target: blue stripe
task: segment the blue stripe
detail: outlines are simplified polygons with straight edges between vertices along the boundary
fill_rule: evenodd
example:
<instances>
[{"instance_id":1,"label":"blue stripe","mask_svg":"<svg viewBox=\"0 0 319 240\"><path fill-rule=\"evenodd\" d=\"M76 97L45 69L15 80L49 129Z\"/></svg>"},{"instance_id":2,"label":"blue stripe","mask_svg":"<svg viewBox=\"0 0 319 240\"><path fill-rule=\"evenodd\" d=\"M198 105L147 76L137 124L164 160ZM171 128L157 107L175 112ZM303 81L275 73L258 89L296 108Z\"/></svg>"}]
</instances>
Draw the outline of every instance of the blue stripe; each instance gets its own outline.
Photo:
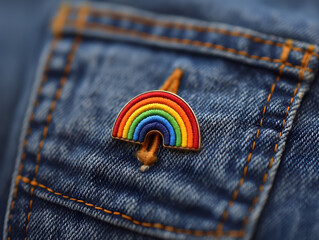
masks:
<instances>
[{"instance_id":1,"label":"blue stripe","mask_svg":"<svg viewBox=\"0 0 319 240\"><path fill-rule=\"evenodd\" d=\"M164 118L158 115L152 115L154 116L150 116L144 119L139 123L135 129L133 137L134 141L138 141L140 132L143 127L147 124L156 122L161 123L167 128L170 134L170 146L175 146L176 144L176 137L174 129L170 122Z\"/></svg>"}]
</instances>

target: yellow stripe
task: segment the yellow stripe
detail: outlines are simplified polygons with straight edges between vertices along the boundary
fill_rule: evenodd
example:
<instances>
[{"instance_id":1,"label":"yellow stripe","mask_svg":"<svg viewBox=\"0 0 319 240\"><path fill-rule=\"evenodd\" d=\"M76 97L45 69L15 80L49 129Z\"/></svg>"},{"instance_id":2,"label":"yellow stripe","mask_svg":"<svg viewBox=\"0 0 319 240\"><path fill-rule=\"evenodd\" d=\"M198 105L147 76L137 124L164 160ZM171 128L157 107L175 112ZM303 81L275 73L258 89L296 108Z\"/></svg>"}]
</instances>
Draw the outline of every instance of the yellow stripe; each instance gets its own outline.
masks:
<instances>
[{"instance_id":1,"label":"yellow stripe","mask_svg":"<svg viewBox=\"0 0 319 240\"><path fill-rule=\"evenodd\" d=\"M134 111L132 115L129 118L125 125L123 132L123 138L127 138L130 127L135 118L139 116L142 113L148 110L153 109L159 109L163 110L173 116L177 122L181 130L181 135L182 141L181 146L183 147L187 147L187 130L184 121L176 111L170 107L166 105L157 103L152 103L154 104L149 104L142 107Z\"/></svg>"}]
</instances>

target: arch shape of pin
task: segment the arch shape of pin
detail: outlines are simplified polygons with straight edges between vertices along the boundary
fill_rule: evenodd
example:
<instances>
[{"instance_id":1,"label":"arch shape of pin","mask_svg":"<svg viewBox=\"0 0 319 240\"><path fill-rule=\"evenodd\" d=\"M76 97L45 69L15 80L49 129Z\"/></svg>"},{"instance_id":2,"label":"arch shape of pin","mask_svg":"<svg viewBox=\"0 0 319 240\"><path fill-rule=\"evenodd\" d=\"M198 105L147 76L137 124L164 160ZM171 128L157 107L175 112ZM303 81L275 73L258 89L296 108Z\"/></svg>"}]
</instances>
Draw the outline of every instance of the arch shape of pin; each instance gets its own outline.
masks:
<instances>
[{"instance_id":1,"label":"arch shape of pin","mask_svg":"<svg viewBox=\"0 0 319 240\"><path fill-rule=\"evenodd\" d=\"M193 111L187 103L180 97L170 92L158 90L160 91L152 91L143 93L134 98L126 104L119 114L115 122L112 133L112 137L117 139L139 143L143 143L148 134L157 131L163 136L163 145L166 147L172 147L193 150L198 150L201 146L200 131L197 119Z\"/></svg>"}]
</instances>

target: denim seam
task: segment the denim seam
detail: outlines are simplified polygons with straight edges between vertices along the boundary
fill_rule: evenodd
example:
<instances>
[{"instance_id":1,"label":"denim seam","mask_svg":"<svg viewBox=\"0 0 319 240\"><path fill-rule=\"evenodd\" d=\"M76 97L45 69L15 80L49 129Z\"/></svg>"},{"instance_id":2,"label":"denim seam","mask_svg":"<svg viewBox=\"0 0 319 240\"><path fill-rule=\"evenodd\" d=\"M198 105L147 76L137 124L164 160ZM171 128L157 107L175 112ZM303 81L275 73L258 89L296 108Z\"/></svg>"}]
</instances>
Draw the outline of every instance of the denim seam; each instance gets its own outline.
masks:
<instances>
[{"instance_id":1,"label":"denim seam","mask_svg":"<svg viewBox=\"0 0 319 240\"><path fill-rule=\"evenodd\" d=\"M226 222L229 215L229 209L234 205L237 198L239 194L239 188L243 185L246 175L248 171L248 165L251 159L253 151L255 148L256 140L259 136L260 130L266 110L267 106L275 87L276 83L279 81L282 74L282 71L285 65L283 59L283 64L280 70L276 80L274 84L272 85L271 92L268 96L267 101L263 109L262 117L260 122L260 126L257 131L255 139L253 143L251 152L249 154L243 171L243 175L240 179L238 184L234 191L233 190L232 196L227 205L227 206L222 215L222 218L217 227L219 231L222 231L223 227ZM250 213L253 212L255 206L258 202L259 196L262 192L265 184L268 178L268 173L271 169L273 165L274 160L274 156L276 153L278 148L278 144L281 138L285 125L287 116L288 116L291 106L298 91L302 83L300 83L303 79L304 71L301 70L298 79L298 83L294 90L293 95L290 100L289 106L287 108L285 113L285 117L282 122L282 127L280 132L278 136L278 142L275 144L273 156L270 159L266 171L263 176L262 182L258 188L258 194L254 197L250 207L249 207L247 215L244 218L242 222L243 228L244 229L249 220ZM302 60L302 64L304 68L306 68L310 60L314 50L314 46L310 45L308 50L305 53ZM286 55L286 60L288 57Z\"/></svg>"},{"instance_id":2,"label":"denim seam","mask_svg":"<svg viewBox=\"0 0 319 240\"><path fill-rule=\"evenodd\" d=\"M30 115L29 120L27 132L23 142L22 153L22 158L19 167L18 176L22 173L24 167L24 163L26 159L26 148L28 143L28 139L32 132L32 124L34 120L34 115L38 105L39 105L39 98L42 92L44 85L47 80L47 75L50 69L50 64L53 57L53 53L57 45L61 38L61 33L68 15L69 13L69 7L62 7L58 15L53 22L52 25L55 29L59 29L61 31L57 34L53 35L53 39L50 44L47 58L42 76L42 78L37 91L35 100L33 104L33 109ZM11 228L11 223L13 215L14 206L17 198L19 183L18 179L16 177L16 181L14 189L14 196L11 204L9 220L8 235L8 240L10 240ZM26 234L27 236L27 232L30 215L32 204L32 199L31 197L29 207L29 213L27 217ZM33 192L33 189L30 190Z\"/></svg>"},{"instance_id":3,"label":"denim seam","mask_svg":"<svg viewBox=\"0 0 319 240\"><path fill-rule=\"evenodd\" d=\"M223 35L235 37L242 37L250 40L254 42L266 45L270 45L278 47L284 47L286 43L282 43L263 39L259 37L254 36L250 34L244 33L237 31L233 31L222 28L208 27L204 27L191 24L185 24L181 22L174 22L174 23L163 20L155 20L151 18L145 17L141 17L136 15L125 13L121 13L106 9L102 10L97 10L95 9L91 12L93 16L104 16L119 20L122 19L126 19L134 23L143 24L147 26L160 26L169 29L194 30L192 31L200 32L217 33ZM291 49L295 51L305 52L308 50L301 48L292 46ZM315 53L313 55L319 58L319 54Z\"/></svg>"},{"instance_id":4,"label":"denim seam","mask_svg":"<svg viewBox=\"0 0 319 240\"><path fill-rule=\"evenodd\" d=\"M35 173L34 179L35 181L38 172L42 148L43 150L44 141L46 138L48 130L49 124L51 123L52 119L52 115L54 111L58 100L59 100L62 90L63 87L66 81L66 78L64 77L61 79L64 80L60 82L60 85L56 91L54 100L52 102L50 107L48 116L47 117L46 124L43 131L42 136L42 138L39 145L39 148L36 159L36 165L34 175ZM34 187L32 187L30 191L30 195L29 210L27 217L27 223L25 233L26 231L26 235L25 239L27 239L28 228L30 219L33 201L33 195Z\"/></svg>"},{"instance_id":5,"label":"denim seam","mask_svg":"<svg viewBox=\"0 0 319 240\"><path fill-rule=\"evenodd\" d=\"M54 50L56 47L59 39L54 36L54 37L50 44L49 49L49 53L46 62L41 81L36 94L37 95L33 104L33 110L30 115L29 120L29 126L27 130L26 135L23 141L21 163L19 164L18 177L22 172L24 167L24 163L26 159L26 149L28 142L28 140L32 132L32 124L34 120L34 115L38 105L39 105L39 99L42 92L44 86L47 80L47 74L49 70L51 60L52 60ZM12 239L11 238L10 236L12 228L11 224L12 222L14 211L14 207L17 199L19 183L18 178L16 178L16 182L15 184L13 197L10 208L9 222L8 233L8 240Z\"/></svg>"},{"instance_id":6,"label":"denim seam","mask_svg":"<svg viewBox=\"0 0 319 240\"><path fill-rule=\"evenodd\" d=\"M234 205L239 194L240 189L244 183L247 175L248 170L248 166L250 162L254 152L256 144L256 142L260 135L260 131L263 125L263 121L266 113L266 110L272 97L275 90L275 88L281 77L287 60L291 50L291 47L293 43L292 41L288 41L282 51L281 57L282 63L280 67L279 72L276 78L271 87L270 93L269 93L262 111L262 115L260 120L259 123L258 129L255 135L254 142L253 140L252 146L245 163L241 178L240 179L231 195L231 197L227 204L227 205L221 216L221 220L219 222L217 226L218 231L223 231L223 228L229 216L229 209Z\"/></svg>"},{"instance_id":7,"label":"denim seam","mask_svg":"<svg viewBox=\"0 0 319 240\"><path fill-rule=\"evenodd\" d=\"M32 180L26 177L20 175L17 176L18 180L30 185L33 187L38 187L46 190L49 192L68 200L83 204L89 207L91 207L97 210L105 212L105 213L115 215L127 220L135 224L135 225L139 225L143 227L161 229L166 231L173 232L179 234L183 234L196 236L200 237L201 236L208 236L221 237L225 236L234 237L243 237L243 231L239 230L232 230L223 232L222 235L213 230L197 230L177 228L172 226L167 226L160 223L144 222L137 220L133 219L132 217L117 211L112 211L96 205L77 198L71 197L62 193L57 192L50 188L40 183L35 180Z\"/></svg>"},{"instance_id":8,"label":"denim seam","mask_svg":"<svg viewBox=\"0 0 319 240\"><path fill-rule=\"evenodd\" d=\"M82 34L77 34L73 41L70 51L67 57L67 62L64 69L62 78L61 78L58 89L56 91L54 99L51 104L46 120L46 124L43 131L41 140L39 145L39 149L36 158L36 165L34 173L34 181L36 181L36 177L39 169L42 151L44 144L45 139L46 139L49 127L52 120L52 116L56 107L57 103L61 96L62 91L67 81L69 75L71 71L73 61L77 50L82 40ZM85 5L79 9L77 20L77 27L80 29L84 29L85 27L87 17L89 12L89 8ZM27 220L25 240L27 239L28 228L32 209L34 187L32 187L30 193L29 212L27 216Z\"/></svg>"},{"instance_id":9,"label":"denim seam","mask_svg":"<svg viewBox=\"0 0 319 240\"><path fill-rule=\"evenodd\" d=\"M212 42L204 42L196 40L185 39L177 38L166 37L135 30L112 26L104 23L103 24L97 23L87 23L87 30L93 30L95 29L108 32L113 32L117 34L125 34L138 37L142 39L150 39L159 40L165 42L178 43L178 44L210 48L225 52L229 52L236 55L243 56L256 60L260 60L277 63L281 63L281 59L273 59L269 57L263 56L251 55L247 52L225 47L221 45L210 43ZM65 27L70 27L78 30L74 21L68 20ZM293 68L302 69L302 66L298 65L295 65L291 63L287 62L286 65ZM313 69L307 68L304 70L313 73Z\"/></svg>"},{"instance_id":10,"label":"denim seam","mask_svg":"<svg viewBox=\"0 0 319 240\"><path fill-rule=\"evenodd\" d=\"M272 168L274 164L274 159L278 149L278 145L281 139L282 134L285 127L287 118L290 112L291 107L294 101L296 95L301 86L301 82L303 81L304 71L300 71L299 77L298 79L299 81L296 86L293 93L288 106L286 110L284 119L282 121L282 125L280 133L278 135L278 140L274 147L273 154L273 155L270 159L267 167L262 179L262 182L259 187L257 195L254 197L248 212L247 216L244 218L243 223L243 228L248 223L250 214L254 209L256 204L257 204L261 194L264 188L264 186L268 178L269 172ZM306 68L309 63L314 51L314 46L310 45L302 60L302 65Z\"/></svg>"}]
</instances>

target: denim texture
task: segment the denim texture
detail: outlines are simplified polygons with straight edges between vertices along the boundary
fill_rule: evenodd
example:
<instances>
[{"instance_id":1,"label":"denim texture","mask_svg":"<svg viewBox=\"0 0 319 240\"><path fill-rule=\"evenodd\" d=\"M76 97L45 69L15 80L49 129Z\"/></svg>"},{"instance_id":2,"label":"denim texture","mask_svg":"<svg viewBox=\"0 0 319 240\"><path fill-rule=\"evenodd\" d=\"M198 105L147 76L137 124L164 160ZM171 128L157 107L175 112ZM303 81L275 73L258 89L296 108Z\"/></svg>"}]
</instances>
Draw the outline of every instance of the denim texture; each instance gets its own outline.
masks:
<instances>
[{"instance_id":1,"label":"denim texture","mask_svg":"<svg viewBox=\"0 0 319 240\"><path fill-rule=\"evenodd\" d=\"M318 209L319 205L319 187L318 183L319 177L319 165L318 161L319 145L319 138L317 129L319 128L318 118L319 108L319 83L318 78L313 84L311 89L304 99L296 116L295 123L288 138L286 146L287 151L284 152L278 171L271 195L266 205L260 220L258 229L261 229L256 232L256 239L267 239L267 236L272 235L276 236L276 239L316 239L319 235L319 224L318 226L319 213Z\"/></svg>"},{"instance_id":2,"label":"denim texture","mask_svg":"<svg viewBox=\"0 0 319 240\"><path fill-rule=\"evenodd\" d=\"M0 44L0 73L1 77L0 84L0 178L0 231L2 232L3 228L4 218L14 166L15 160L17 156L19 143L22 127L31 93L34 84L37 67L44 45L48 36L47 24L54 13L52 13L53 6L59 4L53 2L33 1L32 4L26 4L26 2L21 0L16 0L12 1L0 1L0 27L1 31Z\"/></svg>"},{"instance_id":3,"label":"denim texture","mask_svg":"<svg viewBox=\"0 0 319 240\"><path fill-rule=\"evenodd\" d=\"M82 5L74 4L63 29L62 38L56 39L48 38L38 69L23 127L15 175L12 179L11 191L4 228L4 238L19 239L26 237L30 239L149 239L153 238L176 239L250 239L254 238L263 239L300 239L303 235L308 239L316 239L319 235L316 223L317 215L306 212L318 209L317 162L316 137L312 134L319 128L313 123L317 117L316 91L308 95L305 102L301 102L313 82L318 66L318 47L306 42L311 39L296 33L271 35L262 27L263 33L241 27L201 20L192 13L187 17L167 15L155 4L158 13L152 12L144 1L147 11L122 5L92 3L84 29L77 28L77 15ZM140 164L134 155L138 149L137 145L114 140L110 137L113 124L119 111L129 100L142 92L159 89L166 79L176 68L182 69L184 73L178 94L190 104L198 119L202 136L202 150L198 152L184 152L161 147L156 164L144 173L139 171ZM298 206L298 199L308 195L308 202L312 207L303 211L305 204ZM273 34L280 32L280 26L274 26ZM287 40L287 35L304 41ZM301 193L290 196L297 188ZM34 117L30 126L29 119L32 112ZM21 161L24 165L18 176ZM140 8L141 0L134 4ZM288 223L282 223L286 219L293 219ZM294 180L300 175L303 181ZM16 203L12 211L12 199ZM295 234L290 228L298 228ZM23 147L25 136L28 143ZM36 94L40 85L41 93ZM43 75L46 80L42 85Z\"/></svg>"}]
</instances>

